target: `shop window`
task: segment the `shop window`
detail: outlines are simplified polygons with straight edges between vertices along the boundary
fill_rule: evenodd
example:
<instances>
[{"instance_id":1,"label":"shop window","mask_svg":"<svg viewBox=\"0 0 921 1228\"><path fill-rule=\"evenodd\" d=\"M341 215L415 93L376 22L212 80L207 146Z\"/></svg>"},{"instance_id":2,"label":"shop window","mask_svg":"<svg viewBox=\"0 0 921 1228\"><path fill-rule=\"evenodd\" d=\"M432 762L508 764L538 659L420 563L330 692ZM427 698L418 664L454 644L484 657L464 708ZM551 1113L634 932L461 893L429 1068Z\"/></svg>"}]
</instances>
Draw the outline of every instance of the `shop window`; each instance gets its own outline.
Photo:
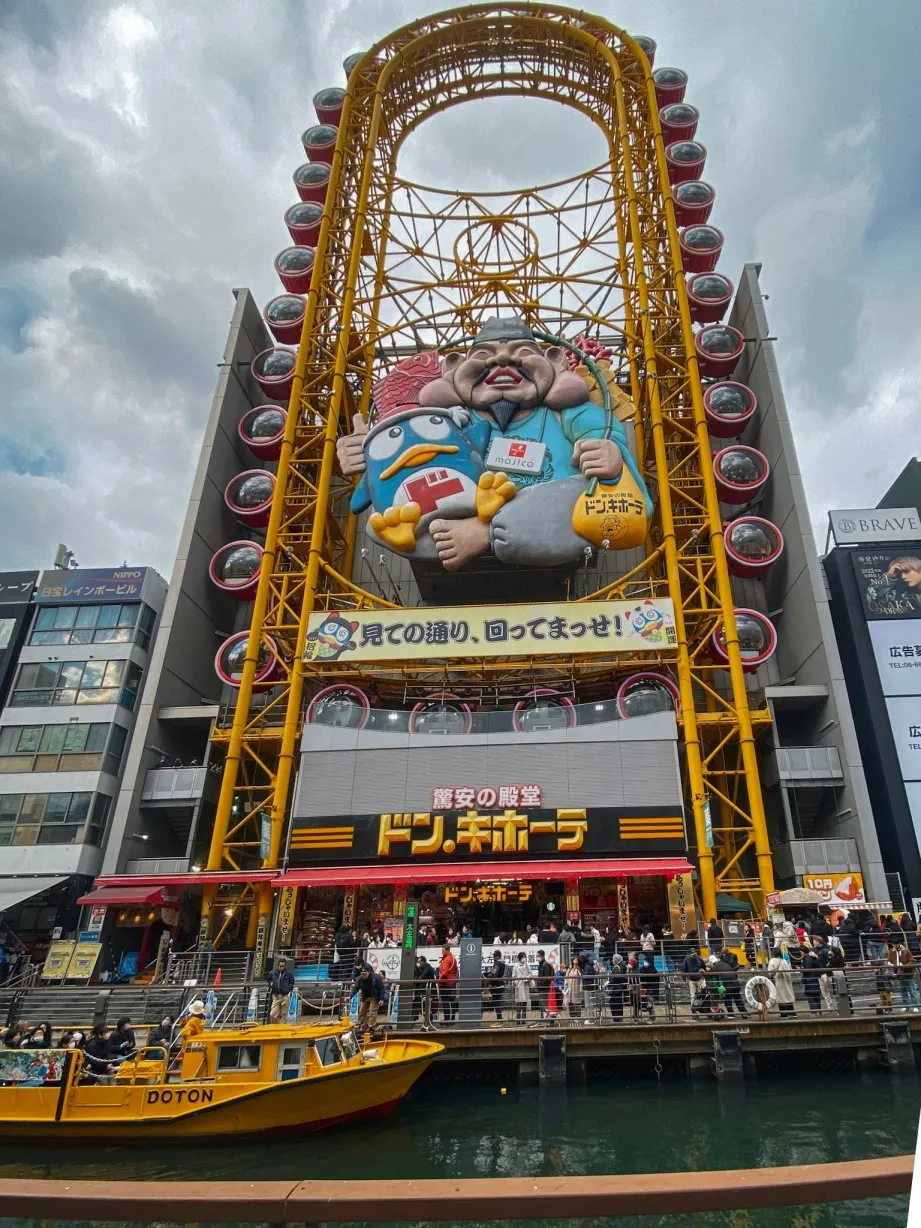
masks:
<instances>
[{"instance_id":1,"label":"shop window","mask_svg":"<svg viewBox=\"0 0 921 1228\"><path fill-rule=\"evenodd\" d=\"M146 649L150 637L150 628L143 623L149 607L135 604L128 604L46 607L39 609L30 641L34 645L49 645L123 643L137 642Z\"/></svg>"},{"instance_id":2,"label":"shop window","mask_svg":"<svg viewBox=\"0 0 921 1228\"><path fill-rule=\"evenodd\" d=\"M315 1043L316 1050L321 1066L326 1067L339 1064L341 1060L340 1050L336 1038L332 1037L323 1037L317 1039Z\"/></svg>"},{"instance_id":3,"label":"shop window","mask_svg":"<svg viewBox=\"0 0 921 1228\"><path fill-rule=\"evenodd\" d=\"M245 1045L239 1046L219 1045L217 1071L230 1071L235 1070L246 1071L259 1070L261 1063L262 1046L253 1046Z\"/></svg>"},{"instance_id":4,"label":"shop window","mask_svg":"<svg viewBox=\"0 0 921 1228\"><path fill-rule=\"evenodd\" d=\"M70 723L58 725L8 726L0 729L0 773L105 770L117 775L128 732L121 726L104 723Z\"/></svg>"}]
</instances>

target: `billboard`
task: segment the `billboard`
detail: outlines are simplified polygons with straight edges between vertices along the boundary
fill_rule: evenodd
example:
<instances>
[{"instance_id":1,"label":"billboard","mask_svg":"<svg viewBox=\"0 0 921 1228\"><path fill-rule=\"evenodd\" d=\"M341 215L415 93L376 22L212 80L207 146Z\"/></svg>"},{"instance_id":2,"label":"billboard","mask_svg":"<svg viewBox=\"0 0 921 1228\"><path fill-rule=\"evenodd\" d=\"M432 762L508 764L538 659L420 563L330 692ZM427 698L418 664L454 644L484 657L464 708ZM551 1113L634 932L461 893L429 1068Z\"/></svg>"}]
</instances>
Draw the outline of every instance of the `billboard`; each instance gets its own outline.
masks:
<instances>
[{"instance_id":1,"label":"billboard","mask_svg":"<svg viewBox=\"0 0 921 1228\"><path fill-rule=\"evenodd\" d=\"M36 596L37 603L42 604L104 603L117 601L136 602L141 600L143 586L148 568L98 569L54 570L43 572L40 579Z\"/></svg>"},{"instance_id":2,"label":"billboard","mask_svg":"<svg viewBox=\"0 0 921 1228\"><path fill-rule=\"evenodd\" d=\"M868 624L869 632L877 667L885 696L921 696L921 618L913 619L894 619L890 621L879 620Z\"/></svg>"},{"instance_id":3,"label":"billboard","mask_svg":"<svg viewBox=\"0 0 921 1228\"><path fill-rule=\"evenodd\" d=\"M870 509L833 510L829 512L830 526L838 545L902 541L908 541L921 538L921 517L916 508L874 508Z\"/></svg>"},{"instance_id":4,"label":"billboard","mask_svg":"<svg viewBox=\"0 0 921 1228\"><path fill-rule=\"evenodd\" d=\"M921 698L917 697L898 696L885 699L896 749L904 781L921 781Z\"/></svg>"},{"instance_id":5,"label":"billboard","mask_svg":"<svg viewBox=\"0 0 921 1228\"><path fill-rule=\"evenodd\" d=\"M26 603L30 601L38 576L38 571L30 571L26 572L10 572L0 573L0 605Z\"/></svg>"},{"instance_id":6,"label":"billboard","mask_svg":"<svg viewBox=\"0 0 921 1228\"><path fill-rule=\"evenodd\" d=\"M559 602L498 606L461 606L313 613L309 618L304 659L318 663L334 662L344 657L347 662L523 656L553 656L589 653L604 654L676 647L677 642L672 601L665 598L654 601L619 601Z\"/></svg>"},{"instance_id":7,"label":"billboard","mask_svg":"<svg viewBox=\"0 0 921 1228\"><path fill-rule=\"evenodd\" d=\"M855 551L851 556L863 609L868 620L891 619L921 619L921 543L901 550L893 548L871 551Z\"/></svg>"}]
</instances>

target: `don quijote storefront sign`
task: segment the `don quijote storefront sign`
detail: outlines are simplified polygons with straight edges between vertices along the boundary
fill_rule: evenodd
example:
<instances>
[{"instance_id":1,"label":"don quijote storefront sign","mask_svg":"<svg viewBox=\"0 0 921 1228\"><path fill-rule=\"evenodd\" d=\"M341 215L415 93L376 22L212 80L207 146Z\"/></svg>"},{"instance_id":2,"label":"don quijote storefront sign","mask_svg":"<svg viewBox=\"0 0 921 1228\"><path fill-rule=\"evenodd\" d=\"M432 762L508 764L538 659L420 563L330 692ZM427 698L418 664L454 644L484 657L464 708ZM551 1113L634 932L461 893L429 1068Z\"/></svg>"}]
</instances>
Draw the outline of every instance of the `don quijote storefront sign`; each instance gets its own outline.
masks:
<instances>
[{"instance_id":1,"label":"don quijote storefront sign","mask_svg":"<svg viewBox=\"0 0 921 1228\"><path fill-rule=\"evenodd\" d=\"M626 808L510 808L377 813L301 821L291 828L288 867L316 865L346 865L350 863L441 864L452 862L470 867L480 862L485 873L500 872L503 859L544 861L553 857L584 859L616 856L661 855L686 852L687 842L681 807Z\"/></svg>"}]
</instances>

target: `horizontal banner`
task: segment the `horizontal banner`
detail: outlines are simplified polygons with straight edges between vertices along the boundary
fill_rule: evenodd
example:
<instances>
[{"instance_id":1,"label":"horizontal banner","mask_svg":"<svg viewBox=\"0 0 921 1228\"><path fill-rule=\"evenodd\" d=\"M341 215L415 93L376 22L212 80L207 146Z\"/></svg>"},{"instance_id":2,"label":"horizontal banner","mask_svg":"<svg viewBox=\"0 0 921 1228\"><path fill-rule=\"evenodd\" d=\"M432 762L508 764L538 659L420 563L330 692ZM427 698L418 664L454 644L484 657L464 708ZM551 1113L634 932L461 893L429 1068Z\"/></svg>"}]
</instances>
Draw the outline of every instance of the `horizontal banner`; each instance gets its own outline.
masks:
<instances>
[{"instance_id":1,"label":"horizontal banner","mask_svg":"<svg viewBox=\"0 0 921 1228\"><path fill-rule=\"evenodd\" d=\"M676 639L672 601L664 598L654 602L600 601L581 603L560 602L501 606L458 606L314 613L309 618L305 660L324 664L346 656L349 662L430 658L466 658L620 653L674 647Z\"/></svg>"},{"instance_id":2,"label":"horizontal banner","mask_svg":"<svg viewBox=\"0 0 921 1228\"><path fill-rule=\"evenodd\" d=\"M486 857L491 858L483 873L501 872L501 860L540 860L559 855L565 858L686 852L687 844L681 808L655 807L645 812L620 808L571 808L491 811L416 812L355 815L332 820L316 819L292 827L288 865L295 866L383 861L398 863L465 861Z\"/></svg>"}]
</instances>

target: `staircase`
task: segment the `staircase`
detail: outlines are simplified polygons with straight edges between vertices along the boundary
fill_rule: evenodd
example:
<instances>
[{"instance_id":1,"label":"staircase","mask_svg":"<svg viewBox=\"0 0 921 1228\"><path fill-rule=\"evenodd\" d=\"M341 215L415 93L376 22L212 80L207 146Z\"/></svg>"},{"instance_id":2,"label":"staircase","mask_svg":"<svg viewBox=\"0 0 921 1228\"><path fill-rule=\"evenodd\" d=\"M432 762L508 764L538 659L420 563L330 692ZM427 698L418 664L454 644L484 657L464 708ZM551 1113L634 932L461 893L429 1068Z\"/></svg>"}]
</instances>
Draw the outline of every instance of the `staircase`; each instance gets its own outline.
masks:
<instances>
[{"instance_id":1,"label":"staircase","mask_svg":"<svg viewBox=\"0 0 921 1228\"><path fill-rule=\"evenodd\" d=\"M158 1024L166 1014L178 1015L184 1001L188 1001L190 992L179 986L116 986L109 989L104 986L45 986L15 991L0 991L0 1014L9 1026L23 1019L34 1025L46 1021L57 1027L90 1027L96 1022L104 1021L113 1025L120 1016L128 1015L134 1024Z\"/></svg>"}]
</instances>

